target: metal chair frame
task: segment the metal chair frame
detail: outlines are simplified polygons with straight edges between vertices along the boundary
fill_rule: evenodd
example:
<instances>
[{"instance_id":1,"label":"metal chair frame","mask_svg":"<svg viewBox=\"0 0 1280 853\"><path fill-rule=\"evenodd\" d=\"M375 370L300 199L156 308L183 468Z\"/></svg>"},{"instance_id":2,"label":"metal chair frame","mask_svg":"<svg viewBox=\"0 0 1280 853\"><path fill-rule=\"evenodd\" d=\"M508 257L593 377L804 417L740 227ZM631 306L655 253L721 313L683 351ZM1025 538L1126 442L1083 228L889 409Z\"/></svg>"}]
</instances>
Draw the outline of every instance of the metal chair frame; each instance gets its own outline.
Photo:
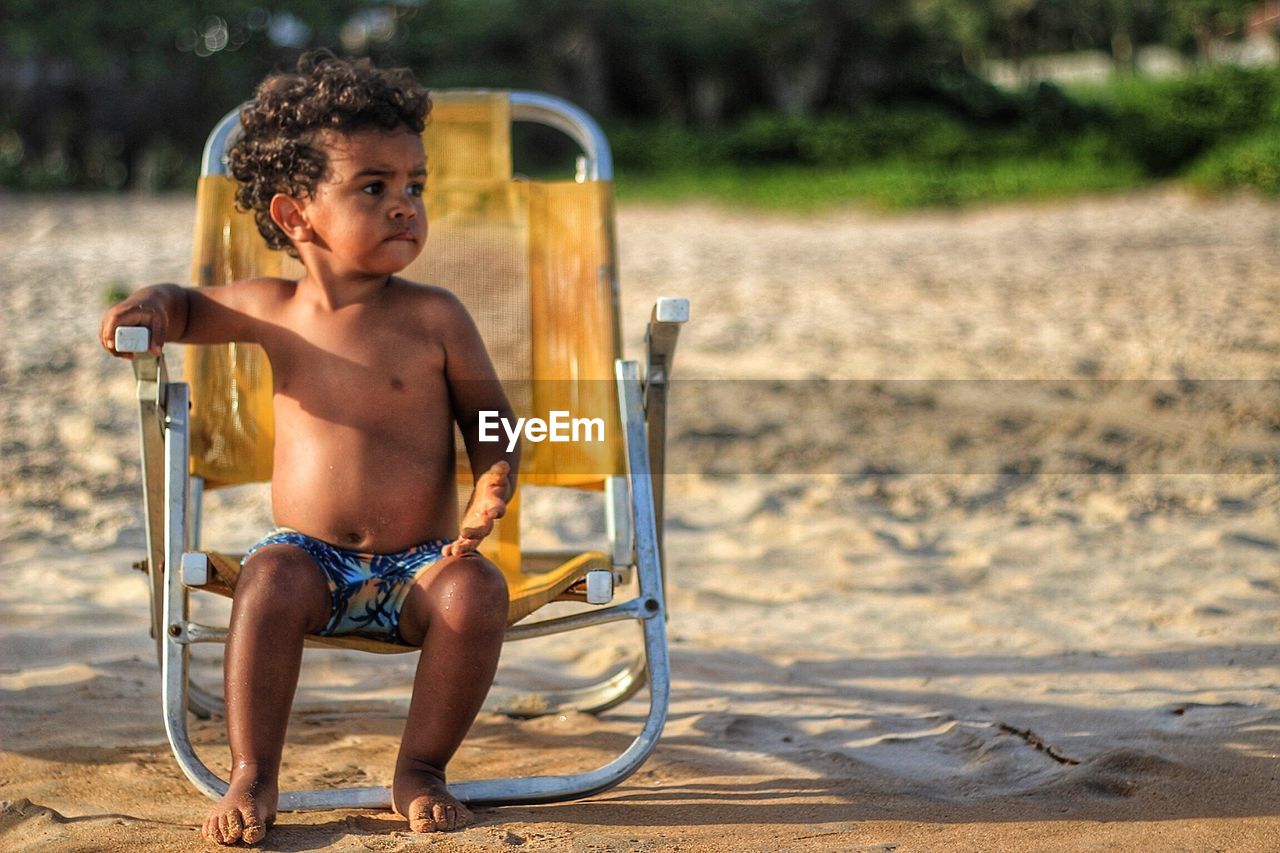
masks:
<instances>
[{"instance_id":1,"label":"metal chair frame","mask_svg":"<svg viewBox=\"0 0 1280 853\"><path fill-rule=\"evenodd\" d=\"M601 767L581 773L465 782L449 786L457 798L475 805L530 804L587 797L618 784L638 768L655 747L666 719L670 682L665 624L667 618L661 525L667 379L680 326L688 319L687 299L663 298L655 305L647 331L645 363L617 359L615 375L627 465L627 477L611 477L605 488L607 531L614 568L635 574L638 593L628 601L576 614L512 626L506 634L509 641L545 636L617 621L634 621L642 628L642 648L618 670L592 686L562 691L546 691L486 703L486 709L518 717L575 710L596 713L624 701L647 683L650 707L641 730L625 751ZM196 556L203 484L189 475L189 386L168 380L164 359L139 352L133 360L139 402L148 557L143 566L149 575L152 604L152 635L156 638L162 671L165 729L181 769L199 790L214 799L224 794L228 786L197 757L187 731L187 712L205 715L220 708L221 700L189 680L190 644L225 641L226 630L189 620L189 588L183 570ZM597 124L580 109L560 99L538 93L511 92L512 119L545 124L568 134L585 152L579 160L578 179L612 179L612 161L607 141ZM281 792L279 808L285 810L391 806L388 787ZM225 152L239 128L237 109L221 119L206 143L202 168L205 175L225 174ZM617 305L617 279L611 282Z\"/></svg>"}]
</instances>

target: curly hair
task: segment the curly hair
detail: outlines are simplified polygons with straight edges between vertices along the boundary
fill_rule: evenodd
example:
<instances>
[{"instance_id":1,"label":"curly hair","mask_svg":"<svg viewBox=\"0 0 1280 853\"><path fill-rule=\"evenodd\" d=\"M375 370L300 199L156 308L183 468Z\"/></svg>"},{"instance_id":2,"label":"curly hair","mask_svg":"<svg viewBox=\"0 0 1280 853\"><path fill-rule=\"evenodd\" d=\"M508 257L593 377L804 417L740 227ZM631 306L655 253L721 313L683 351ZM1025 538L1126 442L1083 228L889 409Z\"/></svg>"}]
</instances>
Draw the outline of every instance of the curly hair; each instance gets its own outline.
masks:
<instances>
[{"instance_id":1,"label":"curly hair","mask_svg":"<svg viewBox=\"0 0 1280 853\"><path fill-rule=\"evenodd\" d=\"M289 237L272 221L268 205L277 192L300 198L309 197L328 168L324 152L316 143L317 134L328 129L348 134L369 129L423 131L432 105L428 94L407 68L377 69L368 58L354 59L340 58L325 49L308 52L299 58L296 72L274 73L262 81L253 100L240 109L242 134L227 153L231 172L238 183L235 202L240 210L252 211L259 231L272 249L283 249L296 258L297 253Z\"/></svg>"}]
</instances>

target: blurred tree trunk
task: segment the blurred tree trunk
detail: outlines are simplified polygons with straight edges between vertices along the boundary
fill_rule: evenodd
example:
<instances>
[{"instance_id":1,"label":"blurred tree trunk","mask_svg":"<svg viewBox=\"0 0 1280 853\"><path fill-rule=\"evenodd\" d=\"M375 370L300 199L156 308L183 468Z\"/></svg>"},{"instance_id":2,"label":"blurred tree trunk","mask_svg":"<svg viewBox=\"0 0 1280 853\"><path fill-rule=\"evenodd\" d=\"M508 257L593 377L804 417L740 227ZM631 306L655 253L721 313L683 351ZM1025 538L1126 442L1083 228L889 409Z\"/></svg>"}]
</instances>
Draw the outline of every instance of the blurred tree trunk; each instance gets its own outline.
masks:
<instances>
[{"instance_id":1,"label":"blurred tree trunk","mask_svg":"<svg viewBox=\"0 0 1280 853\"><path fill-rule=\"evenodd\" d=\"M716 127L723 124L726 92L726 85L722 77L716 74L703 73L694 78L690 100L694 119L697 124L706 127Z\"/></svg>"},{"instance_id":2,"label":"blurred tree trunk","mask_svg":"<svg viewBox=\"0 0 1280 853\"><path fill-rule=\"evenodd\" d=\"M580 105L590 113L597 116L608 115L613 111L609 93L609 75L601 38L590 20L568 29L559 39L557 52L567 73L561 91L571 92Z\"/></svg>"},{"instance_id":3,"label":"blurred tree trunk","mask_svg":"<svg viewBox=\"0 0 1280 853\"><path fill-rule=\"evenodd\" d=\"M842 36L841 20L827 4L815 4L814 17L807 22L810 30L799 44L785 55L775 51L768 59L765 81L772 104L786 114L792 116L812 115L818 106L826 97L839 70Z\"/></svg>"},{"instance_id":4,"label":"blurred tree trunk","mask_svg":"<svg viewBox=\"0 0 1280 853\"><path fill-rule=\"evenodd\" d=\"M1116 71L1127 76L1133 76L1136 70L1136 53L1132 37L1126 29L1120 29L1113 33L1110 41L1113 64Z\"/></svg>"}]
</instances>

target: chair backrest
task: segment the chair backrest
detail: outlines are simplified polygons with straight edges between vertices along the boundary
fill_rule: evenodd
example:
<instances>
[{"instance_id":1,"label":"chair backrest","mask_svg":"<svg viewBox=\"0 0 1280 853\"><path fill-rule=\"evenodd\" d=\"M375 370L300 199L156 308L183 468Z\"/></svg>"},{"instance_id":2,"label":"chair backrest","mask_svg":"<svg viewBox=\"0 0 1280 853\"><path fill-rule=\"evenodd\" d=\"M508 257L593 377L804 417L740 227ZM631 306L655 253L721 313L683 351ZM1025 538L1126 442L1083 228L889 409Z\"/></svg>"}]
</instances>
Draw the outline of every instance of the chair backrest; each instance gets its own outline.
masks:
<instances>
[{"instance_id":1,"label":"chair backrest","mask_svg":"<svg viewBox=\"0 0 1280 853\"><path fill-rule=\"evenodd\" d=\"M423 140L428 162L427 208L430 231L425 251L402 275L412 280L442 285L457 294L475 319L518 415L545 417L553 410L566 410L576 417L603 419L605 441L524 444L522 483L598 488L607 476L625 472L612 363L620 354L612 186L610 181L537 181L512 178L511 101L506 92L432 92L434 109ZM270 479L274 431L269 363L257 345L188 346L183 371L192 389L192 472L212 487ZM193 281L196 286L218 286L237 279L256 276L300 277L302 267L285 253L267 249L249 213L234 209L235 181L224 174L202 176L198 189ZM506 569L519 564L518 513L513 511L485 552ZM464 453L459 453L459 480L465 496L471 480Z\"/></svg>"}]
</instances>

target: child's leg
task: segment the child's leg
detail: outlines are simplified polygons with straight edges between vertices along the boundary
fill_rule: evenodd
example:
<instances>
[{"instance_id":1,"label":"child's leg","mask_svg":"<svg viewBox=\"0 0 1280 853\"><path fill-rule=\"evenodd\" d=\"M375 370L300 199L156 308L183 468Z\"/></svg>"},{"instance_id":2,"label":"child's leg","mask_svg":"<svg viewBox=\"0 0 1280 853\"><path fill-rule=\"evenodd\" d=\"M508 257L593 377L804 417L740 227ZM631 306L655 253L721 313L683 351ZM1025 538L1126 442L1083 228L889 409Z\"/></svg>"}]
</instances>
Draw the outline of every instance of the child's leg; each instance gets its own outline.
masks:
<instances>
[{"instance_id":1,"label":"child's leg","mask_svg":"<svg viewBox=\"0 0 1280 853\"><path fill-rule=\"evenodd\" d=\"M475 552L443 559L420 578L407 598L400 619L400 634L407 643L422 646L410 707L395 773L392 798L397 812L409 820L411 829L420 832L458 829L471 823L472 815L445 788L445 768L473 722L490 688L505 635L508 595L505 579L497 567Z\"/></svg>"},{"instance_id":2,"label":"child's leg","mask_svg":"<svg viewBox=\"0 0 1280 853\"><path fill-rule=\"evenodd\" d=\"M232 773L229 790L208 815L203 830L205 837L223 844L259 841L275 817L278 797L278 772L291 704L299 673L304 635L324 628L331 607L328 586L312 558L299 548L275 543L254 553L243 568L234 597L224 666L227 727L232 759Z\"/></svg>"}]
</instances>

